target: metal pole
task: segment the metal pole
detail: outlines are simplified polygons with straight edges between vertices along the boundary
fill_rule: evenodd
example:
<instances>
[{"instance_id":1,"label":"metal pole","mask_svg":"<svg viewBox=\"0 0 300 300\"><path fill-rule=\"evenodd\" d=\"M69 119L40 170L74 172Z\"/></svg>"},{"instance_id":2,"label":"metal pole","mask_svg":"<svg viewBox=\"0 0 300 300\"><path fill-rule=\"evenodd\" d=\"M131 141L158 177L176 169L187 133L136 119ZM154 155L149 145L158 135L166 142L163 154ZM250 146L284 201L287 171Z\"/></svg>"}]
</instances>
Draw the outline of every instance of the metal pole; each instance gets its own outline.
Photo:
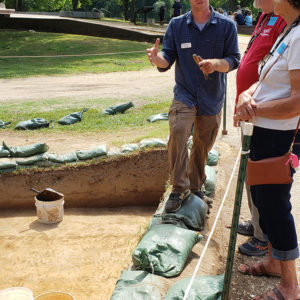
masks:
<instances>
[{"instance_id":1,"label":"metal pole","mask_svg":"<svg viewBox=\"0 0 300 300\"><path fill-rule=\"evenodd\" d=\"M225 90L224 97L223 114L223 126L222 135L227 135L226 124L226 116L227 100L227 75L225 72Z\"/></svg>"},{"instance_id":2,"label":"metal pole","mask_svg":"<svg viewBox=\"0 0 300 300\"><path fill-rule=\"evenodd\" d=\"M247 123L242 122L243 141L242 146L242 153L241 157L238 177L235 198L235 203L234 207L231 227L230 238L228 249L227 259L225 273L223 289L222 296L222 300L229 300L229 295L232 273L236 243L237 231L238 224L240 212L243 189L246 172L247 160L248 160L251 138L253 131L253 124Z\"/></svg>"}]
</instances>

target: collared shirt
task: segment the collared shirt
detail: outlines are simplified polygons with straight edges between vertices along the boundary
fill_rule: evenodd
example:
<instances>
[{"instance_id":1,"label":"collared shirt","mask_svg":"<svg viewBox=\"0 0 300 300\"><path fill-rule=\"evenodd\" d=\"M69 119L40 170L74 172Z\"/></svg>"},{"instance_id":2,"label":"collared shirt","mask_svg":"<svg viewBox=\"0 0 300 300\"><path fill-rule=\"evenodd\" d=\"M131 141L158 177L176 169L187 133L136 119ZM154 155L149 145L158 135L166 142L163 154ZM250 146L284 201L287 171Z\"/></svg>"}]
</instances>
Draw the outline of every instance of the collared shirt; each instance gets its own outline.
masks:
<instances>
[{"instance_id":1,"label":"collared shirt","mask_svg":"<svg viewBox=\"0 0 300 300\"><path fill-rule=\"evenodd\" d=\"M224 99L225 83L224 73L216 72L211 73L208 80L205 79L203 73L196 64L193 59L193 54L199 55L204 59L210 59L215 58L220 59L224 59L229 63L230 71L238 67L240 57L240 53L238 48L237 33L236 27L233 21L226 17L216 12L211 7L212 15L201 32L193 20L191 11L179 17L172 19L169 24L164 37L162 55L169 63L169 67L164 69L158 68L161 72L168 70L176 60L175 75L174 99L182 102L190 107L197 106L198 115L215 115L219 113L222 107Z\"/></svg>"}]
</instances>

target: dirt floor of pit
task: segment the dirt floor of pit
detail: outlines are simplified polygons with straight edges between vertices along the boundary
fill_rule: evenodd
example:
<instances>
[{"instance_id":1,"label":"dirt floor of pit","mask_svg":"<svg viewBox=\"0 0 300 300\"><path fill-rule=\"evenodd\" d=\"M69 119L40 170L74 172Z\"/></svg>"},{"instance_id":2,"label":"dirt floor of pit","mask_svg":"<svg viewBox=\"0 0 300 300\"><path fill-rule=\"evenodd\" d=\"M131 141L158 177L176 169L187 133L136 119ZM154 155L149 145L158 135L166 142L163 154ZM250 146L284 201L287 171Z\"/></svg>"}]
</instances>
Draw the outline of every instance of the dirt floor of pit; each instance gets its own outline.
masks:
<instances>
[{"instance_id":1,"label":"dirt floor of pit","mask_svg":"<svg viewBox=\"0 0 300 300\"><path fill-rule=\"evenodd\" d=\"M139 239L150 220L156 208L142 208L138 207L105 209L66 209L64 220L57 225L44 226L37 222L33 203L30 211L0 211L0 246L1 250L0 265L0 289L15 286L26 286L34 291L34 295L51 290L60 290L73 293L78 300L104 300L109 299L122 270L127 269L131 261L130 256ZM240 144L239 132L232 125L232 105L235 93L235 71L228 75L228 96L227 125L228 135L223 136L219 134L216 145L220 153L220 160L218 165L217 184L214 205L209 216L206 228L203 232L205 238L194 247L183 273L178 277L169 280L169 284L192 274L214 221L217 211L222 199L237 155ZM236 170L225 204L209 247L197 275L210 274L218 274L224 271L226 259L237 174ZM230 299L235 300L243 300L252 299L254 295L260 294L273 287L279 279L245 276L236 271L240 263L253 261L254 259L236 253L232 283L232 293ZM299 172L296 176L292 194L293 198L293 211L299 235L300 204L298 200L300 192L298 183L300 179ZM61 149L61 142L52 137L42 137L42 139L49 144L52 151L64 153L65 149ZM9 136L11 143L15 145L24 144L24 138L17 133ZM244 195L241 213L241 220L247 220L249 216L246 199ZM83 141L78 136L76 148L82 143L88 149L87 144L98 142L87 138ZM42 140L40 135L26 136L28 143ZM246 237L238 235L237 240L237 245L246 241ZM61 136L65 141L74 140L74 136ZM298 277L300 280L300 264L298 259L297 264ZM163 76L172 76L171 72L167 73ZM147 86L151 86L151 81L147 81ZM127 90L128 86L124 85L123 90Z\"/></svg>"}]
</instances>

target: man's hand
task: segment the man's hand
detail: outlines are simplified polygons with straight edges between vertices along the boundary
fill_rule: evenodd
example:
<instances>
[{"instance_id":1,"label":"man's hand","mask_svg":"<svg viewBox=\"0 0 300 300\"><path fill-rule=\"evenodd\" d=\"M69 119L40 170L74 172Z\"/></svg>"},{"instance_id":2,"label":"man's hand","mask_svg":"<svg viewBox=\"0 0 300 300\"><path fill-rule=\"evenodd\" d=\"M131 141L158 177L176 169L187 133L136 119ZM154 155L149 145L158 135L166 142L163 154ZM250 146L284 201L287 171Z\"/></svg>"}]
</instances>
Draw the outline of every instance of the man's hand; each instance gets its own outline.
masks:
<instances>
[{"instance_id":1,"label":"man's hand","mask_svg":"<svg viewBox=\"0 0 300 300\"><path fill-rule=\"evenodd\" d=\"M210 74L216 71L216 63L214 59L205 59L207 60L203 60L198 64L201 71L205 74Z\"/></svg>"},{"instance_id":2,"label":"man's hand","mask_svg":"<svg viewBox=\"0 0 300 300\"><path fill-rule=\"evenodd\" d=\"M153 66L156 66L160 68L166 68L170 65L169 64L162 56L159 52L159 50L158 48L160 43L160 39L158 38L157 38L153 47L151 48L146 49L147 54L150 62Z\"/></svg>"},{"instance_id":3,"label":"man's hand","mask_svg":"<svg viewBox=\"0 0 300 300\"><path fill-rule=\"evenodd\" d=\"M158 51L158 47L160 43L160 39L158 38L157 38L153 47L151 48L146 49L148 57L148 58L150 62L153 66L157 64L154 63L157 61Z\"/></svg>"}]
</instances>

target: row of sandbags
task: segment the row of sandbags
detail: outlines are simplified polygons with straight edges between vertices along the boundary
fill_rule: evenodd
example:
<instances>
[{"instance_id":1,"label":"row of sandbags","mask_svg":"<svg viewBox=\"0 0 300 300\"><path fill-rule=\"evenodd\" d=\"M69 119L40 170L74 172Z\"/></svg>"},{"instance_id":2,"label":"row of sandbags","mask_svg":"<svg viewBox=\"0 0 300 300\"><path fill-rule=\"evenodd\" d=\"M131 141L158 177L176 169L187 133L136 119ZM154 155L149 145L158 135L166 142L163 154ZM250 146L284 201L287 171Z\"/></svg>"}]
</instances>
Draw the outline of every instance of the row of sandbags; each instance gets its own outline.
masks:
<instances>
[{"instance_id":1,"label":"row of sandbags","mask_svg":"<svg viewBox=\"0 0 300 300\"><path fill-rule=\"evenodd\" d=\"M135 271L122 271L120 278L117 282L114 292L110 300L122 300L129 299L138 300L142 299L153 300L182 300L191 278L185 278L178 281L169 288L165 278L178 276L183 270L189 255L193 249L194 245L200 241L202 237L198 232L204 229L208 206L202 199L192 194L183 202L181 207L178 211L171 213L165 212L165 204L169 195L166 196L161 206L154 215L145 234L135 249L132 254L132 260ZM222 294L224 274L216 276L200 276L196 277L191 287L188 299L195 300L220 300ZM206 166L210 170L212 167ZM210 174L206 174L208 178Z\"/></svg>"},{"instance_id":2,"label":"row of sandbags","mask_svg":"<svg viewBox=\"0 0 300 300\"><path fill-rule=\"evenodd\" d=\"M53 127L55 122L53 119L49 121L43 118L34 118L32 119L18 122L14 129L17 130L33 130L42 128L46 128ZM88 111L88 108L84 108L82 111L70 113L57 121L61 125L71 125L82 121L83 115L84 112ZM135 106L132 102L130 102L123 104L109 107L102 111L102 115L114 115L118 113L123 113L130 108ZM156 115L150 116L147 120L150 122L155 122L161 120L168 120L168 113L162 113ZM4 128L12 122L5 122L0 120L0 128Z\"/></svg>"}]
</instances>

